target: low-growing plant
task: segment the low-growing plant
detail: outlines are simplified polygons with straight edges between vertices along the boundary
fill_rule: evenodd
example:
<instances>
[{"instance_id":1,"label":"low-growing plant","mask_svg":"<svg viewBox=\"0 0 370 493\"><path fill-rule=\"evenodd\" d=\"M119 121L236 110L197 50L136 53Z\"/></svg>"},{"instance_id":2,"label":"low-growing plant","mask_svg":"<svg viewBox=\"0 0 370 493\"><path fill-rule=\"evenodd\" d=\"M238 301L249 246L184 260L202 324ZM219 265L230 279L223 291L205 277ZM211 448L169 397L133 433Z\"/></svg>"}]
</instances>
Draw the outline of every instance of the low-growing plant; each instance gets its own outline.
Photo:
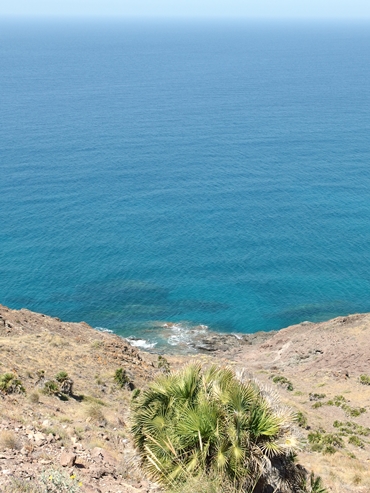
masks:
<instances>
[{"instance_id":1,"label":"low-growing plant","mask_svg":"<svg viewBox=\"0 0 370 493\"><path fill-rule=\"evenodd\" d=\"M53 380L46 380L42 389L42 392L47 395L57 395L59 392L59 386L57 382Z\"/></svg>"},{"instance_id":2,"label":"low-growing plant","mask_svg":"<svg viewBox=\"0 0 370 493\"><path fill-rule=\"evenodd\" d=\"M370 385L370 376L366 374L361 374L359 378L359 382L364 385Z\"/></svg>"},{"instance_id":3,"label":"low-growing plant","mask_svg":"<svg viewBox=\"0 0 370 493\"><path fill-rule=\"evenodd\" d=\"M132 399L137 399L138 395L139 396L141 392L141 390L137 388L133 390L132 395Z\"/></svg>"},{"instance_id":4,"label":"low-growing plant","mask_svg":"<svg viewBox=\"0 0 370 493\"><path fill-rule=\"evenodd\" d=\"M86 408L86 416L92 420L94 422L100 422L105 421L105 417L101 409L101 406L97 404L92 404Z\"/></svg>"},{"instance_id":5,"label":"low-growing plant","mask_svg":"<svg viewBox=\"0 0 370 493\"><path fill-rule=\"evenodd\" d=\"M340 433L344 435L352 435L354 434L362 436L369 436L370 434L370 428L361 426L356 423L347 421L348 422L343 422L336 420L333 424L334 427L339 429Z\"/></svg>"},{"instance_id":6,"label":"low-growing plant","mask_svg":"<svg viewBox=\"0 0 370 493\"><path fill-rule=\"evenodd\" d=\"M39 403L40 397L39 393L36 390L28 395L28 398L31 403L35 404Z\"/></svg>"},{"instance_id":7,"label":"low-growing plant","mask_svg":"<svg viewBox=\"0 0 370 493\"><path fill-rule=\"evenodd\" d=\"M12 431L5 430L1 432L0 433L0 448L10 449L14 449L15 450L20 448L20 444L15 433Z\"/></svg>"},{"instance_id":8,"label":"low-growing plant","mask_svg":"<svg viewBox=\"0 0 370 493\"><path fill-rule=\"evenodd\" d=\"M271 377L273 382L282 386L288 390L292 392L294 388L292 382L285 377L280 375L272 375L272 377Z\"/></svg>"},{"instance_id":9,"label":"low-growing plant","mask_svg":"<svg viewBox=\"0 0 370 493\"><path fill-rule=\"evenodd\" d=\"M164 357L160 355L158 355L158 368L162 370L162 372L166 374L170 372L170 365L167 359Z\"/></svg>"},{"instance_id":10,"label":"low-growing plant","mask_svg":"<svg viewBox=\"0 0 370 493\"><path fill-rule=\"evenodd\" d=\"M328 490L323 486L321 478L322 477L316 476L312 471L308 479L306 479L303 485L302 492L306 493L328 493Z\"/></svg>"},{"instance_id":11,"label":"low-growing plant","mask_svg":"<svg viewBox=\"0 0 370 493\"><path fill-rule=\"evenodd\" d=\"M343 405L342 407L345 412L347 416L356 417L357 417L366 412L366 408L361 407L359 408L353 408L347 405Z\"/></svg>"},{"instance_id":12,"label":"low-growing plant","mask_svg":"<svg viewBox=\"0 0 370 493\"><path fill-rule=\"evenodd\" d=\"M340 407L341 407L348 401L342 395L338 395L326 402L326 405Z\"/></svg>"},{"instance_id":13,"label":"low-growing plant","mask_svg":"<svg viewBox=\"0 0 370 493\"><path fill-rule=\"evenodd\" d=\"M5 374L0 374L0 391L4 394L21 393L25 393L25 390L20 380L12 373L3 373Z\"/></svg>"},{"instance_id":14,"label":"low-growing plant","mask_svg":"<svg viewBox=\"0 0 370 493\"><path fill-rule=\"evenodd\" d=\"M6 493L40 493L40 490L38 485L36 485L34 481L30 482L31 481L17 478L10 478L10 482L5 486L4 491Z\"/></svg>"},{"instance_id":15,"label":"low-growing plant","mask_svg":"<svg viewBox=\"0 0 370 493\"><path fill-rule=\"evenodd\" d=\"M303 428L306 428L307 424L307 418L305 414L300 411L296 413L296 421L299 426Z\"/></svg>"},{"instance_id":16,"label":"low-growing plant","mask_svg":"<svg viewBox=\"0 0 370 493\"><path fill-rule=\"evenodd\" d=\"M315 409L319 408L323 406L323 403L320 401L318 401L316 402L312 405L313 410L314 409Z\"/></svg>"},{"instance_id":17,"label":"low-growing plant","mask_svg":"<svg viewBox=\"0 0 370 493\"><path fill-rule=\"evenodd\" d=\"M40 475L39 481L42 488L42 493L78 493L82 484L74 475L69 476L66 472L53 469L45 471Z\"/></svg>"},{"instance_id":18,"label":"low-growing plant","mask_svg":"<svg viewBox=\"0 0 370 493\"><path fill-rule=\"evenodd\" d=\"M356 446L360 448L364 448L365 444L364 443L358 436L352 435L351 435L348 440L349 443Z\"/></svg>"},{"instance_id":19,"label":"low-growing plant","mask_svg":"<svg viewBox=\"0 0 370 493\"><path fill-rule=\"evenodd\" d=\"M314 451L321 452L324 454L333 454L339 449L344 447L344 443L342 438L337 434L326 433L320 430L319 430L308 433L308 440L311 445L311 449Z\"/></svg>"},{"instance_id":20,"label":"low-growing plant","mask_svg":"<svg viewBox=\"0 0 370 493\"><path fill-rule=\"evenodd\" d=\"M57 375L56 373L55 380L60 383L61 383L69 379L68 373L64 371L60 371Z\"/></svg>"},{"instance_id":21,"label":"low-growing plant","mask_svg":"<svg viewBox=\"0 0 370 493\"><path fill-rule=\"evenodd\" d=\"M309 400L312 401L318 401L325 398L326 396L326 394L322 393L309 393Z\"/></svg>"},{"instance_id":22,"label":"low-growing plant","mask_svg":"<svg viewBox=\"0 0 370 493\"><path fill-rule=\"evenodd\" d=\"M126 372L123 368L120 368L115 371L114 378L115 383L121 388L128 387L126 386L130 383L130 379Z\"/></svg>"}]
</instances>

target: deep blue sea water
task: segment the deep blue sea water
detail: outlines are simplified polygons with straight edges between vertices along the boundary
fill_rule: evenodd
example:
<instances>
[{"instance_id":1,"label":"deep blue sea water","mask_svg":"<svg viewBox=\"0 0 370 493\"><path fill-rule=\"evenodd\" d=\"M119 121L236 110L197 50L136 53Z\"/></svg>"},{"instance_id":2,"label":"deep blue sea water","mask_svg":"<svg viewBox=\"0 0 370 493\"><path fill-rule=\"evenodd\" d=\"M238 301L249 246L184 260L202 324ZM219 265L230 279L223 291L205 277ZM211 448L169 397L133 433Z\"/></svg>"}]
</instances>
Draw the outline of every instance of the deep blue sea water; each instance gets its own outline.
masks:
<instances>
[{"instance_id":1,"label":"deep blue sea water","mask_svg":"<svg viewBox=\"0 0 370 493\"><path fill-rule=\"evenodd\" d=\"M25 307L72 321L84 320L92 325L155 341L164 322L176 322L180 328L204 324L217 331L242 332L277 329L306 320L317 321L370 308L370 24L317 24L109 21L0 21L0 303L15 308Z\"/></svg>"}]
</instances>

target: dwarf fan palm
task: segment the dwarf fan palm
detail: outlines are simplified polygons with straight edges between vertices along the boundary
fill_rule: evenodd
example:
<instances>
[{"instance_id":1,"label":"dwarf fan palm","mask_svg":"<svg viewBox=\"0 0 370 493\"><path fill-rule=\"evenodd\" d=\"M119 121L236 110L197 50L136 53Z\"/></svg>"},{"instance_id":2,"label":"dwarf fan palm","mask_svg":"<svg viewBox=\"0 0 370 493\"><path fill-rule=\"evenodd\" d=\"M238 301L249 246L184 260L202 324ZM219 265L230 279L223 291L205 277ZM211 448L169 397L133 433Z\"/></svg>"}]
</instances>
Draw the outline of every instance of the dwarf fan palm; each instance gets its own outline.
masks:
<instances>
[{"instance_id":1,"label":"dwarf fan palm","mask_svg":"<svg viewBox=\"0 0 370 493\"><path fill-rule=\"evenodd\" d=\"M144 466L153 478L167 484L174 484L179 481L185 481L190 475L207 474L217 474L232 482L238 488L247 486L251 492L258 480L264 476L272 457L280 456L288 457L295 444L290 437L289 413L285 413L272 402L266 398L264 392L255 382L239 380L231 369L212 367L202 372L200 365L192 365L179 372L159 377L134 401L132 432Z\"/></svg>"}]
</instances>

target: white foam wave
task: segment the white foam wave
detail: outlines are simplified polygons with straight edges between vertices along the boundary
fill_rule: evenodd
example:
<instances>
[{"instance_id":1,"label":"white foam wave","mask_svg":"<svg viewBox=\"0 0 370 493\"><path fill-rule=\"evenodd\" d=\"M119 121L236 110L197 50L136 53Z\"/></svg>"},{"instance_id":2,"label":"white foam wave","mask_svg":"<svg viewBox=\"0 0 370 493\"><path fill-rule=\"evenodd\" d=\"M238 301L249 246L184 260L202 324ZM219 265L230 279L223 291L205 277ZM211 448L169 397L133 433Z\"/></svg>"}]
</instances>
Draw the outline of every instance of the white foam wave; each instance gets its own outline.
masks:
<instances>
[{"instance_id":1,"label":"white foam wave","mask_svg":"<svg viewBox=\"0 0 370 493\"><path fill-rule=\"evenodd\" d=\"M144 339L138 339L130 338L126 338L126 339L130 344L131 345L135 347L140 347L144 349L148 349L153 348L157 345L157 342L155 342L151 343Z\"/></svg>"},{"instance_id":2,"label":"white foam wave","mask_svg":"<svg viewBox=\"0 0 370 493\"><path fill-rule=\"evenodd\" d=\"M113 330L101 327L95 327L95 330L101 331L102 332L113 333Z\"/></svg>"}]
</instances>

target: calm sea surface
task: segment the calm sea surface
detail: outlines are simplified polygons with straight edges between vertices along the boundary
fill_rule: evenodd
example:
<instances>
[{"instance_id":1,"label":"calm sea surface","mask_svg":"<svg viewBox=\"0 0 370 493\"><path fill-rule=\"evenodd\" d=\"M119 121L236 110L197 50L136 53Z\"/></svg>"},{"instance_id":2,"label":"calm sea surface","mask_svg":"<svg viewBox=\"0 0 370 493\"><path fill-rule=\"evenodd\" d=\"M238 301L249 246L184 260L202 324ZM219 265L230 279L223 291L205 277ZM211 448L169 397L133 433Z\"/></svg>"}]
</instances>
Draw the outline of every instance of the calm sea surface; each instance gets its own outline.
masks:
<instances>
[{"instance_id":1,"label":"calm sea surface","mask_svg":"<svg viewBox=\"0 0 370 493\"><path fill-rule=\"evenodd\" d=\"M316 321L360 311L370 311L370 25L306 24L96 22L2 21L0 30L0 303L13 308L25 307L72 321L84 320L92 325L159 343L175 343L188 328L203 324L217 331L242 332L277 329L306 320ZM175 333L163 335L162 325L176 321Z\"/></svg>"}]
</instances>

